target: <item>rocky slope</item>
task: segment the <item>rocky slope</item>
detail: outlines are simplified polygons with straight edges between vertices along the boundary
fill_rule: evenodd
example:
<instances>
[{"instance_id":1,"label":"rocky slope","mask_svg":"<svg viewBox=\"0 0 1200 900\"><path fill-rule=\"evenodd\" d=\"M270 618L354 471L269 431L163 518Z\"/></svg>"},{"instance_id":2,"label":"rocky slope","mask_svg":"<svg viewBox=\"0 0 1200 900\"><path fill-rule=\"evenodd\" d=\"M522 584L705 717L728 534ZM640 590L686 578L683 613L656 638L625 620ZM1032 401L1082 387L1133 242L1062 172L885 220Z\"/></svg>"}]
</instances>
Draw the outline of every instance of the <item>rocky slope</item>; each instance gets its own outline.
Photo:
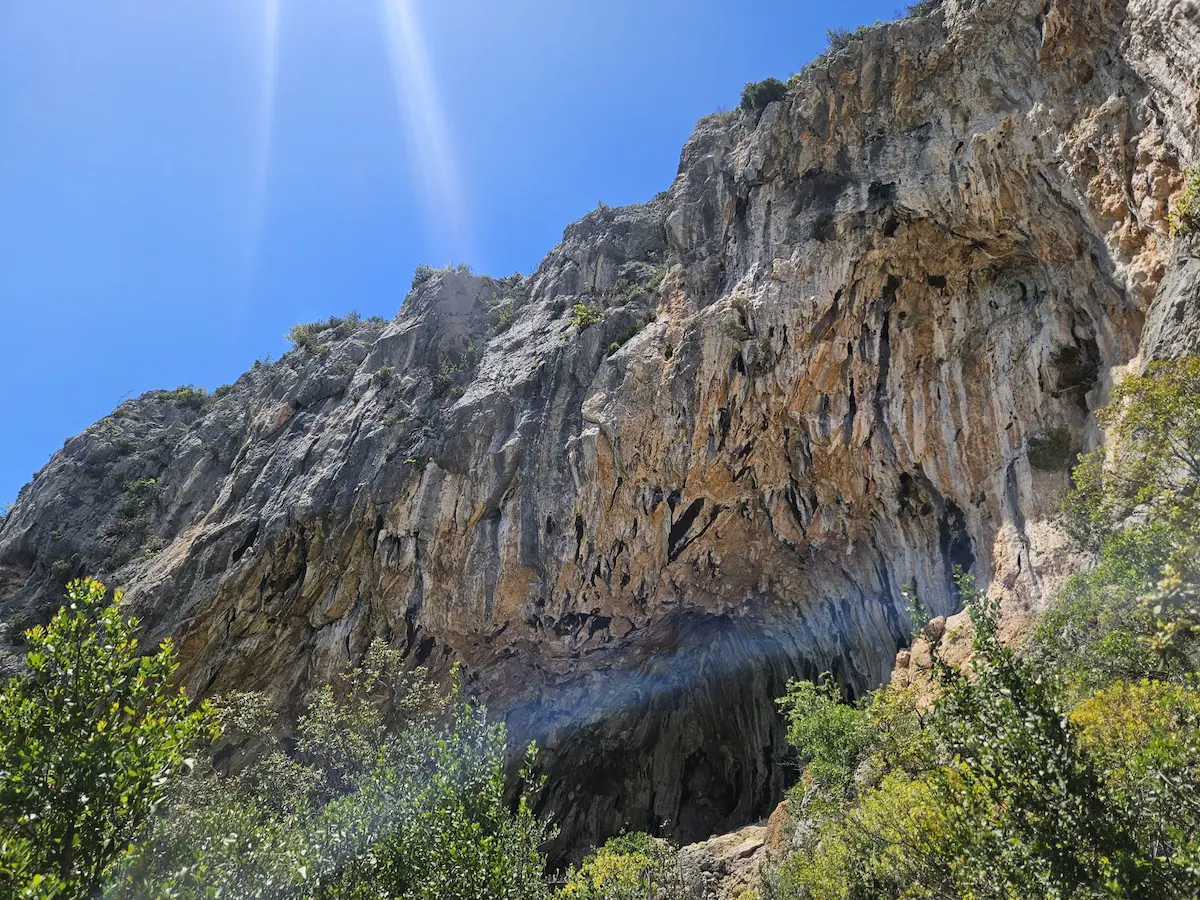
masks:
<instances>
[{"instance_id":1,"label":"rocky slope","mask_svg":"<svg viewBox=\"0 0 1200 900\"><path fill-rule=\"evenodd\" d=\"M260 687L291 709L380 635L440 674L455 660L517 738L540 740L564 845L648 826L691 841L769 812L783 788L782 732L772 704L788 678L831 670L851 693L882 682L910 631L903 586L910 585L934 615L955 612L954 566L969 568L1017 607L1037 605L1070 561L1051 523L1073 450L1097 441L1092 415L1121 366L1195 345L1199 281L1194 248L1165 236L1166 203L1200 153L1200 10L1195 0L949 0L929 14L878 27L793 78L788 97L760 113L706 118L685 147L675 183L648 206L597 210L571 226L532 277L502 281L445 271L414 290L392 323L348 322L318 332L279 362L256 367L211 399L180 392L143 395L67 442L27 488L0 528L0 608L11 636L52 607L65 577L96 572L129 587L128 601L155 633L178 636L187 685L199 693ZM603 316L587 328L572 311L579 303Z\"/></svg>"}]
</instances>

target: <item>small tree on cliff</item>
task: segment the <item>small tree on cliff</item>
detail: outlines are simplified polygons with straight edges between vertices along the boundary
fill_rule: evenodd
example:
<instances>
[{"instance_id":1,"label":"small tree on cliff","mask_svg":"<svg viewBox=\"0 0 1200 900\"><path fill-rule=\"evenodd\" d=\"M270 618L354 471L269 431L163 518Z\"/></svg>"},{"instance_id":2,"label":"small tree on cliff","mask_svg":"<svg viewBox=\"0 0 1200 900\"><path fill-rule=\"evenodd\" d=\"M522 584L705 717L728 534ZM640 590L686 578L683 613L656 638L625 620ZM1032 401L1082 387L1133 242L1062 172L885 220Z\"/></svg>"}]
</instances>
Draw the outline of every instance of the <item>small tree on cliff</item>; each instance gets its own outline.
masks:
<instances>
[{"instance_id":1,"label":"small tree on cliff","mask_svg":"<svg viewBox=\"0 0 1200 900\"><path fill-rule=\"evenodd\" d=\"M105 586L92 580L75 580L67 587L67 603L48 624L26 632L28 674L11 679L0 693L0 877L2 896L47 896L57 884L66 896L87 896L97 891L110 865L121 856L164 797L173 778L186 767L186 752L211 725L206 706L192 711L187 697L170 683L177 666L169 639L152 655L139 656L135 620L120 616L120 593L109 599Z\"/></svg>"}]
</instances>

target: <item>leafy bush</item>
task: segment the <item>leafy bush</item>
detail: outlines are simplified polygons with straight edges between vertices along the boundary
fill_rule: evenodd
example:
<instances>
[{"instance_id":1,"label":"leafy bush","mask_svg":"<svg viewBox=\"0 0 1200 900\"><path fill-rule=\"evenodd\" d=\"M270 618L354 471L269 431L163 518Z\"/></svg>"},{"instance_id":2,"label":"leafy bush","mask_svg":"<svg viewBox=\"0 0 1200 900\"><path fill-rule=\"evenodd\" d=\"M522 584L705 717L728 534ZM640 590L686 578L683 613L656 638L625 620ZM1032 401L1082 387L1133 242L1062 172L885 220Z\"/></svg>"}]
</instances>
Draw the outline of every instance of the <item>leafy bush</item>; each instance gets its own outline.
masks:
<instances>
[{"instance_id":1,"label":"leafy bush","mask_svg":"<svg viewBox=\"0 0 1200 900\"><path fill-rule=\"evenodd\" d=\"M643 833L628 833L612 838L600 848L588 855L580 866L569 870L565 884L557 894L557 900L643 900L649 896L660 900L681 900L686 895L676 849L666 841Z\"/></svg>"},{"instance_id":2,"label":"leafy bush","mask_svg":"<svg viewBox=\"0 0 1200 900\"><path fill-rule=\"evenodd\" d=\"M601 322L604 318L604 312L582 303L576 303L573 307L570 319L571 324L575 326L578 331L582 331L593 325Z\"/></svg>"},{"instance_id":3,"label":"leafy bush","mask_svg":"<svg viewBox=\"0 0 1200 900\"><path fill-rule=\"evenodd\" d=\"M646 326L641 322L634 322L618 335L617 339L610 344L607 351L607 355L611 356L621 349L621 347L640 332Z\"/></svg>"},{"instance_id":4,"label":"leafy bush","mask_svg":"<svg viewBox=\"0 0 1200 900\"><path fill-rule=\"evenodd\" d=\"M337 338L345 338L352 334L359 325L361 318L357 312L352 311L341 317L334 316L324 321L298 324L291 327L285 336L291 344L293 350L301 349L316 350L321 349L322 345L318 338L324 337ZM332 335L326 334L332 331Z\"/></svg>"},{"instance_id":5,"label":"leafy bush","mask_svg":"<svg viewBox=\"0 0 1200 900\"><path fill-rule=\"evenodd\" d=\"M829 28L826 33L828 45L826 54L836 53L845 48L853 41L865 38L881 22L877 22L873 25L861 25L852 30Z\"/></svg>"},{"instance_id":6,"label":"leafy bush","mask_svg":"<svg viewBox=\"0 0 1200 900\"><path fill-rule=\"evenodd\" d=\"M155 391L151 394L157 399L167 400L189 409L200 409L206 404L209 398L206 390L202 387L186 385L170 390Z\"/></svg>"},{"instance_id":7,"label":"leafy bush","mask_svg":"<svg viewBox=\"0 0 1200 900\"><path fill-rule=\"evenodd\" d=\"M1124 379L1113 390L1111 404L1098 412L1098 418L1114 437L1110 444L1084 458L1072 475L1076 486L1064 502L1064 521L1070 533L1088 547L1099 550L1101 557L1121 551L1129 566L1140 563L1129 556L1131 536L1139 531L1128 523L1141 520L1149 524L1146 541L1153 537L1158 546L1150 548L1143 539L1140 579L1160 582L1144 596L1158 623L1155 647L1173 657L1177 665L1196 666L1200 649L1200 542L1200 356L1152 363L1143 375Z\"/></svg>"},{"instance_id":8,"label":"leafy bush","mask_svg":"<svg viewBox=\"0 0 1200 900\"><path fill-rule=\"evenodd\" d=\"M1200 845L1200 810L1179 808L1200 783L1200 744L1194 732L1200 694L1184 685L1119 687L1095 695L1069 716L1058 681L998 641L997 608L965 580L960 583L974 625L974 656L966 672L938 663L940 690L932 716L924 716L895 688L883 688L856 709L840 706L828 690L793 686L788 735L809 760L795 793L798 849L766 880L774 897L1190 897L1200 884L1194 864ZM1171 806L1179 811L1160 822ZM1138 757L1137 747L1155 748Z\"/></svg>"},{"instance_id":9,"label":"leafy bush","mask_svg":"<svg viewBox=\"0 0 1200 900\"><path fill-rule=\"evenodd\" d=\"M206 705L190 712L188 698L170 684L177 665L169 640L149 655L141 655L135 635L138 622L120 616L120 593L108 599L106 588L95 580L73 581L67 588L67 603L46 626L28 631L27 676L11 679L0 695L0 892L5 896L48 896L56 886L68 897L91 896L165 798L171 783L187 766L186 753L213 723Z\"/></svg>"},{"instance_id":10,"label":"leafy bush","mask_svg":"<svg viewBox=\"0 0 1200 900\"><path fill-rule=\"evenodd\" d=\"M515 318L515 311L511 305L503 305L498 307L494 311L494 327L498 330L504 330L511 326Z\"/></svg>"},{"instance_id":11,"label":"leafy bush","mask_svg":"<svg viewBox=\"0 0 1200 900\"><path fill-rule=\"evenodd\" d=\"M248 765L233 775L221 775L211 763L200 766L184 783L174 803L132 855L120 878L121 891L138 897L147 892L185 898L234 895L241 897L400 898L411 900L542 897L546 892L539 846L550 833L532 814L532 751L524 771L525 787L513 809L505 800L505 732L457 691L441 700L420 671L402 674L400 654L376 641L361 667L318 693L297 725L294 753L278 739L281 721L262 695L237 694L220 702L226 744L251 748Z\"/></svg>"},{"instance_id":12,"label":"leafy bush","mask_svg":"<svg viewBox=\"0 0 1200 900\"><path fill-rule=\"evenodd\" d=\"M469 264L460 263L458 264L450 264L440 268L435 268L425 264L420 264L415 268L410 290L415 290L438 274L455 272L460 274L473 275L473 269Z\"/></svg>"},{"instance_id":13,"label":"leafy bush","mask_svg":"<svg viewBox=\"0 0 1200 900\"><path fill-rule=\"evenodd\" d=\"M778 79L771 77L758 82L750 82L746 84L742 92L740 105L743 110L750 111L759 111L764 109L771 103L785 98L787 94L787 86Z\"/></svg>"},{"instance_id":14,"label":"leafy bush","mask_svg":"<svg viewBox=\"0 0 1200 900\"><path fill-rule=\"evenodd\" d=\"M1173 235L1184 236L1200 233L1200 165L1188 170L1185 174L1186 180L1184 190L1176 200L1168 217L1168 223Z\"/></svg>"},{"instance_id":15,"label":"leafy bush","mask_svg":"<svg viewBox=\"0 0 1200 900\"><path fill-rule=\"evenodd\" d=\"M415 290L429 280L439 271L426 264L418 264L415 268L411 284L411 289Z\"/></svg>"},{"instance_id":16,"label":"leafy bush","mask_svg":"<svg viewBox=\"0 0 1200 900\"><path fill-rule=\"evenodd\" d=\"M158 494L158 484L157 479L147 477L134 480L127 484L118 507L119 514L126 519L136 519L144 513L154 504Z\"/></svg>"}]
</instances>

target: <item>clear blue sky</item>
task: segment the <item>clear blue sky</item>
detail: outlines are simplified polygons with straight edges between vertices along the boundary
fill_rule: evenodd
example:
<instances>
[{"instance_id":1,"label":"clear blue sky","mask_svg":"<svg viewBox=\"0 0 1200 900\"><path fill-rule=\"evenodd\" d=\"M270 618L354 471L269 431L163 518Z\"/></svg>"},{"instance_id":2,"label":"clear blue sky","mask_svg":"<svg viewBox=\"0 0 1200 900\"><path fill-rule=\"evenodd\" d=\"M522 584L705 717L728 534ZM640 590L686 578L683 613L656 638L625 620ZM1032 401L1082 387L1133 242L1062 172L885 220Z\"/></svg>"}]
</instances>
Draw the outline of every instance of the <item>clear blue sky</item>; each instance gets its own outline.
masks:
<instances>
[{"instance_id":1,"label":"clear blue sky","mask_svg":"<svg viewBox=\"0 0 1200 900\"><path fill-rule=\"evenodd\" d=\"M67 438L110 411L125 395L186 384L214 387L233 380L259 357L283 352L289 325L349 311L393 317L406 293L415 264L465 261L486 274L528 273L572 221L602 201L614 205L646 200L671 182L682 145L699 116L737 104L742 83L773 75L785 79L824 48L826 29L895 17L900 0L740 0L86 0L0 0L0 508Z\"/></svg>"}]
</instances>

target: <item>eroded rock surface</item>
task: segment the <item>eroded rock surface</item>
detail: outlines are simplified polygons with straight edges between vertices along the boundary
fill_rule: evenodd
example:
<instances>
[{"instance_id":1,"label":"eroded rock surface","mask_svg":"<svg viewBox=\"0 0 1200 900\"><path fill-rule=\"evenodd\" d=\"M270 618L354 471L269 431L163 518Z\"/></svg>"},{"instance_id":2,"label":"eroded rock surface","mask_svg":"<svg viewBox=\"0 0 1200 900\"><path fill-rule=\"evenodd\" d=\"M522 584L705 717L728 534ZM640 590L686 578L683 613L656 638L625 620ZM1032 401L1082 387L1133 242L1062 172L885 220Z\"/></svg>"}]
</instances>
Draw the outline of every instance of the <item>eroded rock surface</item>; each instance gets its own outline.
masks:
<instances>
[{"instance_id":1,"label":"eroded rock surface","mask_svg":"<svg viewBox=\"0 0 1200 900\"><path fill-rule=\"evenodd\" d=\"M1166 238L1166 205L1200 150L1200 13L1194 0L950 0L932 14L882 26L797 77L787 98L760 113L704 119L684 149L676 182L646 207L597 210L571 226L532 278L497 281L455 272L438 274L410 295L394 322L342 324L202 403L166 394L133 399L65 445L30 484L0 528L0 606L10 634L52 609L65 577L92 572L129 587L128 601L155 633L178 636L187 686L200 693L259 687L290 709L380 636L442 674L455 659L518 740L539 739L565 846L600 839L627 825L694 840L763 816L783 791L783 733L773 705L788 678L831 670L852 694L882 682L907 639L906 584L935 616L957 611L952 572L962 565L1018 606L1035 606L1063 574L1069 553L1048 522L1064 487L1070 458L1030 465L1030 447L1064 431L1076 448L1097 440L1092 414L1121 367L1139 359L1148 315L1158 355L1194 338L1195 257ZM571 322L576 303L604 314L588 328ZM1155 307L1159 285L1170 285L1170 307Z\"/></svg>"}]
</instances>

